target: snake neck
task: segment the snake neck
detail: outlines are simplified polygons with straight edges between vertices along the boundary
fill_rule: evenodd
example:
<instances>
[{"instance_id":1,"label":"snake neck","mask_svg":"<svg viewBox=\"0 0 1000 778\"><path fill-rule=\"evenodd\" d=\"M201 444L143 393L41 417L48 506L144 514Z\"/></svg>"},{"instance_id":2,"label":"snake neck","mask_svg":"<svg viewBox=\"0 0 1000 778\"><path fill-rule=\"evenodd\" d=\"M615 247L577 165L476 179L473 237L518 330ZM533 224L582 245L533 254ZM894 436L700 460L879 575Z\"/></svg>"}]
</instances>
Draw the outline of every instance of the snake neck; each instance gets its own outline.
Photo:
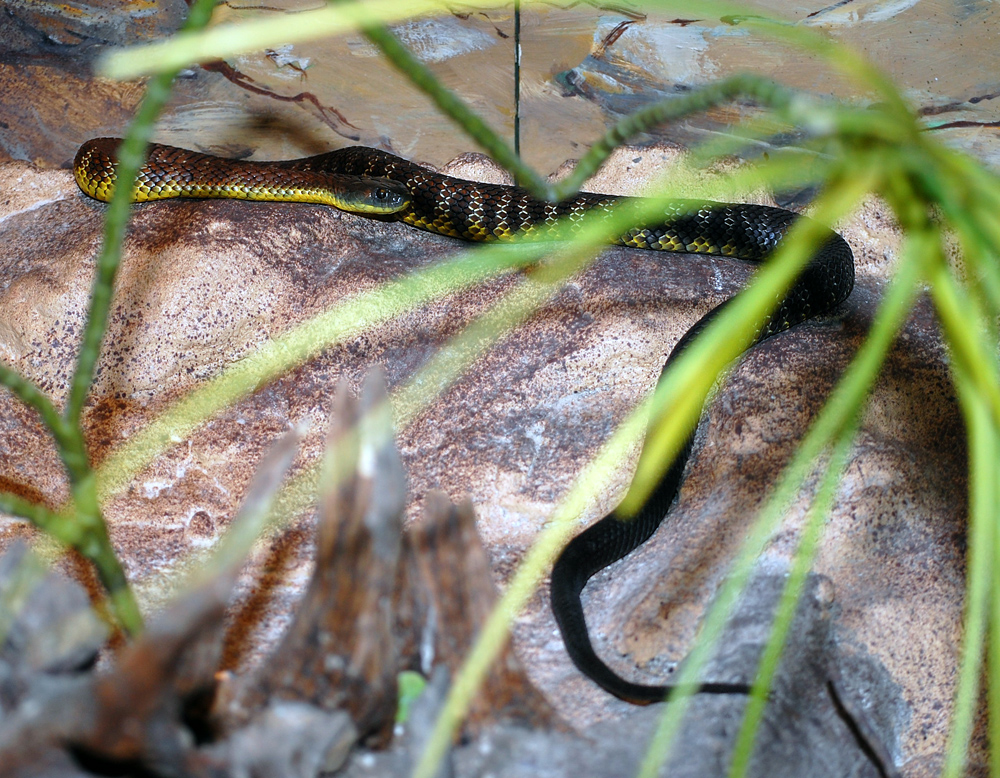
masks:
<instances>
[{"instance_id":1,"label":"snake neck","mask_svg":"<svg viewBox=\"0 0 1000 778\"><path fill-rule=\"evenodd\" d=\"M399 182L407 188L412 198L411 206L397 214L396 218L412 226L439 234L474 242L491 242L517 240L550 240L572 234L587 214L610 214L613 208L624 199L617 196L582 192L562 203L548 203L537 199L521 187L475 182L441 174L386 152L365 147L350 147L298 162L325 172L383 178Z\"/></svg>"}]
</instances>

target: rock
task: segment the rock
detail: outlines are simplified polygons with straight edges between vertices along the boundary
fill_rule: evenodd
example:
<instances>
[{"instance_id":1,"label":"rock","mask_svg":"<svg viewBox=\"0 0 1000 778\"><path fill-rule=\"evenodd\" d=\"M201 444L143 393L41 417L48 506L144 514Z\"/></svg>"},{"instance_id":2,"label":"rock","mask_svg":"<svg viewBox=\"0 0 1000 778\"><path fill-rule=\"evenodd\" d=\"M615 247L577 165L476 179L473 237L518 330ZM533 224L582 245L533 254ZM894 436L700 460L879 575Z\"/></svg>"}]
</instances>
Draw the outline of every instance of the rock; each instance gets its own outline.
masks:
<instances>
[{"instance_id":1,"label":"rock","mask_svg":"<svg viewBox=\"0 0 1000 778\"><path fill-rule=\"evenodd\" d=\"M835 666L839 652L831 626L831 612L836 609L828 582L814 575L805 589L761 725L747 775L753 777L794 778L807 775L885 777L898 775L882 742L893 742L891 727L876 726L869 714L856 715L853 702L844 705ZM580 733L550 732L507 725L493 728L453 750L442 768L457 778L484 776L508 778L636 775L666 711L663 704L633 709L619 720L598 723ZM739 731L748 701L744 695L703 695L693 697L669 755L655 774L682 778L725 774L731 761L735 733ZM781 561L770 559L759 564L720 641L721 648L706 666L704 678L746 679L752 677L766 641L774 608L787 580L787 569ZM403 763L404 748L385 754L355 754L346 771L346 778L377 778L401 774L422 752L415 752ZM865 690L873 710L882 715L889 713L896 693L883 668L871 667L873 683ZM433 700L434 691L424 693Z\"/></svg>"},{"instance_id":2,"label":"rock","mask_svg":"<svg viewBox=\"0 0 1000 778\"><path fill-rule=\"evenodd\" d=\"M237 731L223 743L205 750L215 759L226 764L233 778L313 778L318 775L336 772L343 764L357 739L357 731L349 715L343 711L325 711L306 703L282 701L270 704L245 727Z\"/></svg>"},{"instance_id":3,"label":"rock","mask_svg":"<svg viewBox=\"0 0 1000 778\"><path fill-rule=\"evenodd\" d=\"M652 386L674 341L709 307L742 288L750 268L722 258L675 256L612 248L526 321L492 346L428 408L407 409L397 439L409 477L408 523L415 520L429 491L440 488L453 500L470 495L494 577L501 587L588 460ZM438 266L466 246L408 228L308 206L178 201L136 207L113 307L111 328L83 419L93 460L104 464L177 400L301 322L380 284ZM839 611L833 627L843 654L882 664L899 690L892 713L901 765L943 753L953 697L964 580L965 463L962 427L930 305L920 300L878 383L829 522L815 570L833 582ZM658 534L636 554L597 577L585 593L588 618L599 650L623 675L666 679L696 638L697 625L761 501L866 332L891 269L894 236L877 204L870 203L843 229L858 255L859 283L842 314L803 325L754 349L721 385L704 418L679 502ZM105 508L114 542L148 609L169 597L171 575L187 556L212 547L233 516L258 461L273 439L294 425L304 431L295 473L320 459L334 385L343 378L355 387L372 365L384 365L391 398L409 384L434 353L524 278L516 272L434 300L422 308L363 330L350 330L307 362L217 414L107 493ZM23 192L23 181L45 181L32 198L19 194L0 215L0 236L11 249L0 260L0 355L61 404L76 354L104 208L73 191L68 175L12 163L0 169L0 192ZM276 643L288 623L312 567L311 515L292 522L243 576L224 663L232 671L250 668ZM609 698L569 666L543 594L538 595L514 626L514 646L530 677L576 728L630 716L632 709ZM61 465L38 422L5 392L0 395L0 484L56 507L68 496ZM614 508L631 477L632 463L623 462L616 481L580 519L581 526ZM803 504L796 504L768 553L787 559L802 519ZM0 527L3 543L33 534L25 524L7 519ZM983 754L984 737L977 734L972 754ZM842 662L846 687L856 668Z\"/></svg>"}]
</instances>

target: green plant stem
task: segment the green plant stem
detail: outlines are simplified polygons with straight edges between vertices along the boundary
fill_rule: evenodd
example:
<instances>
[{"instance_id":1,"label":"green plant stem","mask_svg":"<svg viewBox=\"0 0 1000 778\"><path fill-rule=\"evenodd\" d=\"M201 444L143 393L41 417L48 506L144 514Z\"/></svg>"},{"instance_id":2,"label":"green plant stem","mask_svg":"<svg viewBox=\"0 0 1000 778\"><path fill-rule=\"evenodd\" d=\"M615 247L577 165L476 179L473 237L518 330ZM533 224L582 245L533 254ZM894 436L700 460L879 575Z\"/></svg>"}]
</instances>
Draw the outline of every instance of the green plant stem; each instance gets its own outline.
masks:
<instances>
[{"instance_id":1,"label":"green plant stem","mask_svg":"<svg viewBox=\"0 0 1000 778\"><path fill-rule=\"evenodd\" d=\"M390 62L416 86L431 98L441 111L453 120L499 164L513 174L518 183L526 188L538 199L554 200L553 188L530 166L524 163L512 147L453 92L442 85L425 65L419 60L383 25L372 25L363 27L364 34L380 49Z\"/></svg>"},{"instance_id":2,"label":"green plant stem","mask_svg":"<svg viewBox=\"0 0 1000 778\"><path fill-rule=\"evenodd\" d=\"M978 297L954 277L942 260L934 270L932 294L952 356L953 380L965 418L969 445L969 551L963 645L950 740L942 777L953 778L963 775L978 702L983 653L992 604L997 594L991 589L996 565L997 524L1000 519L1000 494L997 489L1000 454L1000 419L997 402L997 366L994 347L995 327L984 315Z\"/></svg>"},{"instance_id":3,"label":"green plant stem","mask_svg":"<svg viewBox=\"0 0 1000 778\"><path fill-rule=\"evenodd\" d=\"M20 517L30 521L36 526L54 537L61 539L59 529L61 522L66 521L61 515L36 502L27 500L9 492L0 492L0 512ZM62 542L70 543L69 539Z\"/></svg>"},{"instance_id":4,"label":"green plant stem","mask_svg":"<svg viewBox=\"0 0 1000 778\"><path fill-rule=\"evenodd\" d=\"M90 387L106 328L115 281L121 258L121 248L128 222L134 183L145 156L145 150L151 137L155 122L170 96L173 80L180 68L176 68L158 74L149 81L144 97L118 151L117 184L106 214L103 246L97 261L97 273L92 287L91 300L77 364L72 380L65 415L69 423L78 427L81 410ZM181 33L203 28L208 22L217 0L194 0L189 9L188 15L181 29Z\"/></svg>"},{"instance_id":5,"label":"green plant stem","mask_svg":"<svg viewBox=\"0 0 1000 778\"><path fill-rule=\"evenodd\" d=\"M997 259L1000 242L1000 221L997 217L1000 200L996 193L1000 186L1000 180L980 169L967 158L949 149L929 147L926 153L939 164L922 167L919 183L929 199L939 205L948 223L955 228L962 245L964 261L969 271L975 275L994 317L1000 313L1000 264Z\"/></svg>"},{"instance_id":6,"label":"green plant stem","mask_svg":"<svg viewBox=\"0 0 1000 778\"><path fill-rule=\"evenodd\" d=\"M856 429L861 405L878 375L890 348L912 308L920 280L936 256L939 237L935 231L929 230L909 238L901 253L900 269L887 293L865 340L837 388L828 400L827 407L842 406L843 425L833 437L834 451L806 526L777 613L774 626L764 653L734 750L733 762L729 772L730 778L742 778L749 766L754 740L766 706L768 695L795 613L796 607L817 549L823 520L828 510ZM850 415L851 405L856 408L854 415Z\"/></svg>"},{"instance_id":7,"label":"green plant stem","mask_svg":"<svg viewBox=\"0 0 1000 778\"><path fill-rule=\"evenodd\" d=\"M63 416L58 421L45 412L43 417L55 437L70 480L74 511L71 525L36 512L38 518L44 519L57 538L66 539L95 565L100 579L108 591L113 611L124 629L133 636L142 630L142 618L122 567L114 552L97 499L96 480L87 460L81 425L82 408L91 385L106 330L115 280L121 257L121 247L128 221L132 189L156 118L167 101L175 71L157 75L149 82L145 96L118 152L118 183L106 215L104 242L99 257L78 359ZM216 0L196 0L191 7L183 29L190 30L205 26ZM38 398L33 398L32 405L37 408L45 408ZM31 396L22 385L18 394L23 398Z\"/></svg>"},{"instance_id":8,"label":"green plant stem","mask_svg":"<svg viewBox=\"0 0 1000 778\"><path fill-rule=\"evenodd\" d=\"M431 360L404 383L393 395L396 424L401 426L410 423L435 397L439 396L495 342L496 333L506 332L525 321L558 292L570 278L586 269L598 255L604 244L591 241L589 246L575 243L572 250L560 250L523 280L512 292L507 294L483 316L479 318L434 355Z\"/></svg>"},{"instance_id":9,"label":"green plant stem","mask_svg":"<svg viewBox=\"0 0 1000 778\"><path fill-rule=\"evenodd\" d=\"M83 439L78 427L67 422L58 412L46 394L35 384L6 365L0 363L0 384L7 387L24 403L35 410L55 440L59 454L72 480L78 480L84 477L89 470ZM31 518L22 514L26 518Z\"/></svg>"},{"instance_id":10,"label":"green plant stem","mask_svg":"<svg viewBox=\"0 0 1000 778\"><path fill-rule=\"evenodd\" d=\"M969 744L978 701L983 652L991 602L996 595L991 589L994 576L998 514L998 464L1000 457L997 426L988 406L976 390L975 383L957 364L954 370L954 381L965 417L969 443L969 480L970 484L967 593L966 597L962 652L951 731L942 778L958 778L964 775Z\"/></svg>"},{"instance_id":11,"label":"green plant stem","mask_svg":"<svg viewBox=\"0 0 1000 778\"><path fill-rule=\"evenodd\" d=\"M179 33L168 40L135 46L125 50L115 49L104 54L96 68L98 74L106 78L125 80L205 62L258 52L264 49L358 31L365 25L403 21L421 17L438 16L452 12L443 0L366 0L362 2L340 2L316 9L292 14L273 15L236 24L216 25L206 31ZM495 0L464 0L463 8L495 9Z\"/></svg>"},{"instance_id":12,"label":"green plant stem","mask_svg":"<svg viewBox=\"0 0 1000 778\"><path fill-rule=\"evenodd\" d=\"M0 382L9 387L25 403L38 411L43 421L54 437L59 454L69 474L73 499L72 511L55 512L42 505L8 493L0 493L0 511L25 518L58 541L77 550L94 563L100 579L111 596L115 612L121 624L132 634L141 629L141 618L109 539L106 526L96 505L93 476L87 459L81 429L60 416L45 394L35 385L7 367L0 364Z\"/></svg>"},{"instance_id":13,"label":"green plant stem","mask_svg":"<svg viewBox=\"0 0 1000 778\"><path fill-rule=\"evenodd\" d=\"M754 98L773 110L779 110L785 107L797 93L769 79L749 74L739 74L694 89L688 93L661 100L621 119L582 156L571 173L555 185L555 199L561 200L577 192L586 180L596 173L615 149L650 129L708 110L742 97Z\"/></svg>"}]
</instances>

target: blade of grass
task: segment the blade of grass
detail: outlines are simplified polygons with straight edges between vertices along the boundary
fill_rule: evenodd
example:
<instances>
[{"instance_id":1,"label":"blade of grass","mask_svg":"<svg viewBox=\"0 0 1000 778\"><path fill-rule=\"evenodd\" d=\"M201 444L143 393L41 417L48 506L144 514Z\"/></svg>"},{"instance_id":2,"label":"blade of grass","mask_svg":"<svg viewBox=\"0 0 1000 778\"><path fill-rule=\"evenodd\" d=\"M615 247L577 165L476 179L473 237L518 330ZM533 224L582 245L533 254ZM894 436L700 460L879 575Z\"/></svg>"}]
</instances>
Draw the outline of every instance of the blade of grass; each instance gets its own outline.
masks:
<instances>
[{"instance_id":1,"label":"blade of grass","mask_svg":"<svg viewBox=\"0 0 1000 778\"><path fill-rule=\"evenodd\" d=\"M549 566L575 527L575 522L608 484L620 463L644 432L643 420L648 404L644 403L619 426L591 463L585 467L545 528L529 549L482 628L456 677L426 746L412 773L413 778L431 778L437 774L438 766L492 663L506 644L509 625L535 591L545 569Z\"/></svg>"},{"instance_id":2,"label":"blade of grass","mask_svg":"<svg viewBox=\"0 0 1000 778\"><path fill-rule=\"evenodd\" d=\"M724 23L749 29L825 60L839 70L853 89L861 88L876 93L878 102L885 103L889 113L906 114L909 110L904 100L889 78L866 58L817 29L787 22L771 12L764 14L756 7L747 4L709 0L702 0L697 5L699 18L719 18ZM688 0L644 0L646 7L672 11L690 12L692 7Z\"/></svg>"},{"instance_id":3,"label":"blade of grass","mask_svg":"<svg viewBox=\"0 0 1000 778\"><path fill-rule=\"evenodd\" d=\"M597 171L615 149L639 135L657 127L709 110L738 99L752 99L774 112L785 121L818 134L828 135L837 129L845 110L842 106L821 101L809 95L790 89L767 78L748 73L741 73L693 89L689 92L657 102L622 119L602 136L581 158L571 173L555 186L555 197L560 200L578 191L585 181ZM704 156L695 154L698 162L708 161Z\"/></svg>"},{"instance_id":4,"label":"blade of grass","mask_svg":"<svg viewBox=\"0 0 1000 778\"><path fill-rule=\"evenodd\" d=\"M969 157L927 142L927 154L936 164L918 166L922 188L930 199L939 205L946 220L956 230L963 249L963 263L976 278L994 317L1000 313L1000 265L997 261L997 252L1000 245L1000 219L997 215L1000 204L1000 183L994 175L985 174Z\"/></svg>"},{"instance_id":5,"label":"blade of grass","mask_svg":"<svg viewBox=\"0 0 1000 778\"><path fill-rule=\"evenodd\" d=\"M757 732L769 699L769 694L789 634L819 546L825 519L831 510L839 483L848 461L856 425L847 425L835 441L829 462L825 465L821 483L806 518L784 590L777 607L769 638L761 658L760 667L748 700L743 722L735 743L732 762L729 772L730 778L741 778L746 775L753 753Z\"/></svg>"},{"instance_id":6,"label":"blade of grass","mask_svg":"<svg viewBox=\"0 0 1000 778\"><path fill-rule=\"evenodd\" d=\"M950 737L942 778L958 778L965 775L967 754L979 698L983 654L990 608L996 594L991 589L996 561L997 522L1000 518L997 488L1000 457L1000 442L997 428L987 405L975 389L975 383L956 366L954 379L966 420L969 444L969 468L970 490L968 545L969 552L967 589L961 658Z\"/></svg>"},{"instance_id":7,"label":"blade of grass","mask_svg":"<svg viewBox=\"0 0 1000 778\"><path fill-rule=\"evenodd\" d=\"M30 521L39 528L69 545L74 545L74 541L79 539L79 532L75 524L44 506L38 503L27 500L9 492L1 492L0 497L0 512L20 517Z\"/></svg>"},{"instance_id":8,"label":"blade of grass","mask_svg":"<svg viewBox=\"0 0 1000 778\"><path fill-rule=\"evenodd\" d=\"M720 333L713 351L705 354L697 361L681 358L661 380L662 393L654 408L656 421L651 427L629 491L617 510L619 516L633 515L645 501L683 445L700 414L707 396L720 373L752 343L756 326L784 296L826 233L824 224L837 222L847 214L875 184L873 171L852 170L852 174L839 177L838 182L816 201L814 220L797 222L785 237L772 258L758 271L751 286L735 298L706 332ZM670 408L670 414L662 415L661 408ZM721 333L728 333L724 340Z\"/></svg>"},{"instance_id":9,"label":"blade of grass","mask_svg":"<svg viewBox=\"0 0 1000 778\"><path fill-rule=\"evenodd\" d=\"M200 33L181 33L166 41L110 51L98 61L97 74L110 79L125 80L214 60L228 58L286 44L292 44L359 30L363 27L430 16L450 14L451 10L445 0L370 0L366 2L343 2L313 10L243 21L237 24L218 25ZM463 0L463 8L496 8L495 0Z\"/></svg>"},{"instance_id":10,"label":"blade of grass","mask_svg":"<svg viewBox=\"0 0 1000 778\"><path fill-rule=\"evenodd\" d=\"M182 440L211 416L330 346L405 312L444 296L476 285L497 275L534 262L548 249L540 244L515 246L493 246L462 252L458 258L412 274L355 297L297 326L266 344L250 355L228 366L207 384L191 392L111 454L98 471L101 501L105 501L125 488L138 471L167 449Z\"/></svg>"},{"instance_id":11,"label":"blade of grass","mask_svg":"<svg viewBox=\"0 0 1000 778\"><path fill-rule=\"evenodd\" d=\"M761 511L758 519L728 578L702 622L701 639L689 654L676 679L676 683L691 684L697 678L701 667L718 637L732 607L748 579L752 564L777 526L782 513L811 470L812 465L844 426L850 424L868 391L873 377L875 351L864 350L858 354L865 357L861 362L855 358L786 468L775 490ZM684 715L686 698L681 695L673 695L657 733L654 738L646 759L638 774L642 778L651 778L664 761ZM915 256L920 257L935 249L936 243L930 240L922 249L915 249Z\"/></svg>"},{"instance_id":12,"label":"blade of grass","mask_svg":"<svg viewBox=\"0 0 1000 778\"><path fill-rule=\"evenodd\" d=\"M824 477L824 482L810 512L776 616L771 635L765 649L740 731L737 736L729 778L743 778L749 765L757 730L762 719L768 696L807 576L810 571L825 516L836 485L843 470L842 458L846 456L857 425L861 405L878 375L889 351L912 308L921 279L938 252L939 237L936 231L929 230L924 233L910 235L901 252L899 269L881 305L870 330L839 385L827 402L827 407L843 404L843 428L834 438L834 452ZM852 419L850 413L851 405L857 408Z\"/></svg>"},{"instance_id":13,"label":"blade of grass","mask_svg":"<svg viewBox=\"0 0 1000 778\"><path fill-rule=\"evenodd\" d=\"M942 261L932 271L930 277L932 298L952 357L975 387L975 392L987 402L993 423L1000 426L1000 384L994 347L987 344L981 336L984 318L975 301L958 283Z\"/></svg>"},{"instance_id":14,"label":"blade of grass","mask_svg":"<svg viewBox=\"0 0 1000 778\"><path fill-rule=\"evenodd\" d=\"M602 244L576 248L578 244L574 241L572 249L561 249L488 311L440 349L422 368L392 394L397 429L407 425L437 397L444 393L481 356L511 329L525 321L536 312L573 277L589 267L599 254Z\"/></svg>"},{"instance_id":15,"label":"blade of grass","mask_svg":"<svg viewBox=\"0 0 1000 778\"><path fill-rule=\"evenodd\" d=\"M953 361L953 380L965 418L969 447L969 511L967 583L962 652L951 731L942 778L957 778L965 773L968 749L979 699L983 652L991 602L995 595L990 586L997 561L994 555L1000 511L997 488L1000 457L1000 429L993 409L980 387L981 378L970 374L964 357ZM975 315L975 311L965 308L959 312L970 338L976 341L979 350L988 351L989 347L978 334L990 331ZM935 300L950 300L960 288L958 281L945 285L940 276L949 272L941 262L935 284ZM948 321L942 316L946 337L951 345L951 331L957 324L950 313Z\"/></svg>"},{"instance_id":16,"label":"blade of grass","mask_svg":"<svg viewBox=\"0 0 1000 778\"><path fill-rule=\"evenodd\" d=\"M702 621L700 639L688 655L676 679L677 684L693 685L719 636L732 608L746 584L754 562L777 527L784 512L813 468L816 460L846 426L850 425L867 393L873 377L870 361L876 353L866 351L864 362L854 360L786 467L776 487L762 509L728 577ZM679 729L686 707L687 695L673 695L642 766L637 774L641 778L652 778L666 758L671 743Z\"/></svg>"}]
</instances>

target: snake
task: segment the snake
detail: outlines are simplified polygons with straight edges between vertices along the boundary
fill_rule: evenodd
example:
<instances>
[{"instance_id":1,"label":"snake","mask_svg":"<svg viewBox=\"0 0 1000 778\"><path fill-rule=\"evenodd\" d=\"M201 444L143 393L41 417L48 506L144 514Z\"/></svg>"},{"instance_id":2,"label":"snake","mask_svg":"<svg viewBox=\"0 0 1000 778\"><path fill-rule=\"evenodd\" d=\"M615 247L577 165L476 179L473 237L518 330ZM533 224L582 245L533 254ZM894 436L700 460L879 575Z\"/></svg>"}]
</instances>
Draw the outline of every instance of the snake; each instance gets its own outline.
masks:
<instances>
[{"instance_id":1,"label":"snake","mask_svg":"<svg viewBox=\"0 0 1000 778\"><path fill-rule=\"evenodd\" d=\"M317 203L398 221L435 233L474 242L556 239L578 230L585 218L612 214L626 197L583 192L555 204L537 199L520 187L474 182L444 175L382 150L365 147L349 147L301 159L272 162L227 159L159 144L151 144L132 193L132 201L145 202L176 197L219 198ZM671 684L641 684L621 678L597 654L590 638L581 597L589 578L645 543L660 526L676 498L693 448L695 428L639 510L631 517L612 512L573 538L558 555L552 569L549 591L552 610L570 659L582 673L615 697L641 705L665 700L674 688ZM679 253L718 255L760 264L768 260L795 222L808 217L770 205L678 200L665 205L661 214L620 234L614 242L629 247ZM835 311L849 296L854 286L854 260L850 246L841 235L822 226L825 233L801 273L767 317L758 324L751 347L806 320ZM107 202L115 189L118 138L98 138L82 144L73 163L74 176L84 193ZM712 308L687 330L667 356L661 376L730 302L731 298ZM694 691L719 694L747 694L750 688L744 682L699 682Z\"/></svg>"}]
</instances>

